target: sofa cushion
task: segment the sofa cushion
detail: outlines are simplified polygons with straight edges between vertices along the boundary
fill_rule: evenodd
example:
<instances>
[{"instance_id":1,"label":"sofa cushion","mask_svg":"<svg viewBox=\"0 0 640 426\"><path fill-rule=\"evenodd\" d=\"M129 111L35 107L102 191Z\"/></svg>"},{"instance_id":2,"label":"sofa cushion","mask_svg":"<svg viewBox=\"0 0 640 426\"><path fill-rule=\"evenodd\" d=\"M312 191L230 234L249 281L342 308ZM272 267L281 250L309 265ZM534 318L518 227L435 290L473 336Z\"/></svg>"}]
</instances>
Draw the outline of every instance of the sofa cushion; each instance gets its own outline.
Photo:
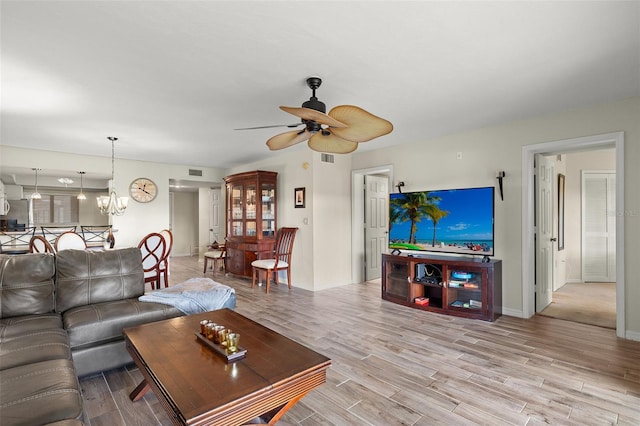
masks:
<instances>
[{"instance_id":1,"label":"sofa cushion","mask_svg":"<svg viewBox=\"0 0 640 426\"><path fill-rule=\"evenodd\" d=\"M62 320L60 315L55 313L47 313L49 314L33 315L28 315L24 316L0 319L0 342L5 338L17 337L26 333L30 333L36 331L55 329L62 329Z\"/></svg>"},{"instance_id":2,"label":"sofa cushion","mask_svg":"<svg viewBox=\"0 0 640 426\"><path fill-rule=\"evenodd\" d=\"M26 425L41 425L67 419L81 419L83 408L83 403L76 374L71 360L51 360L0 371L0 422L1 426Z\"/></svg>"},{"instance_id":3,"label":"sofa cushion","mask_svg":"<svg viewBox=\"0 0 640 426\"><path fill-rule=\"evenodd\" d=\"M5 338L0 341L0 370L4 370L15 367L53 359L71 359L71 352L67 333L61 329L51 329L33 331L11 338Z\"/></svg>"},{"instance_id":4,"label":"sofa cushion","mask_svg":"<svg viewBox=\"0 0 640 426\"><path fill-rule=\"evenodd\" d=\"M141 253L138 248L127 248L118 250L95 251L83 250L64 250L57 253L56 258L56 312L62 312L75 307L136 297L144 294L143 270Z\"/></svg>"},{"instance_id":5,"label":"sofa cushion","mask_svg":"<svg viewBox=\"0 0 640 426\"><path fill-rule=\"evenodd\" d=\"M37 253L38 254L18 255L14 256L8 255L0 255L0 318L6 318L34 314L52 313L54 309L54 286L55 264L53 254Z\"/></svg>"},{"instance_id":6,"label":"sofa cushion","mask_svg":"<svg viewBox=\"0 0 640 426\"><path fill-rule=\"evenodd\" d=\"M94 345L118 339L123 340L123 328L176 317L183 315L178 309L162 304L141 302L135 299L130 299L93 304L70 309L63 314L63 324L69 335L71 347L73 349Z\"/></svg>"}]
</instances>

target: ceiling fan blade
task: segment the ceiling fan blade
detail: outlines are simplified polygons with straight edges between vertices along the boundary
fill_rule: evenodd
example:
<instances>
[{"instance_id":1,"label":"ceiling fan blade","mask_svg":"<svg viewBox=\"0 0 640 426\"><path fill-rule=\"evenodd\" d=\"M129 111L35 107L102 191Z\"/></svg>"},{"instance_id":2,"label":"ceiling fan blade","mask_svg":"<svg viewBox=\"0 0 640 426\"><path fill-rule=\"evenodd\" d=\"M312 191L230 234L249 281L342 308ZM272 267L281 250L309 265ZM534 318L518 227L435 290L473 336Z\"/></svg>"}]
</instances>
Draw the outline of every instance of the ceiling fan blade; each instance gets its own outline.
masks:
<instances>
[{"instance_id":1,"label":"ceiling fan blade","mask_svg":"<svg viewBox=\"0 0 640 426\"><path fill-rule=\"evenodd\" d=\"M339 120L321 112L309 108L299 107L292 107L280 106L280 109L308 121L314 121L320 124L324 124L329 126L333 128L342 128L348 126L340 121Z\"/></svg>"},{"instance_id":2,"label":"ceiling fan blade","mask_svg":"<svg viewBox=\"0 0 640 426\"><path fill-rule=\"evenodd\" d=\"M270 150L278 150L286 148L294 145L304 141L310 138L311 133L306 130L301 131L295 130L276 135L269 139L266 143Z\"/></svg>"},{"instance_id":3,"label":"ceiling fan blade","mask_svg":"<svg viewBox=\"0 0 640 426\"><path fill-rule=\"evenodd\" d=\"M285 127L294 128L304 124L305 123L299 122L301 123L291 124L274 125L258 126L254 127L238 128L232 129L235 130L248 130L261 129L270 128Z\"/></svg>"},{"instance_id":4,"label":"ceiling fan blade","mask_svg":"<svg viewBox=\"0 0 640 426\"><path fill-rule=\"evenodd\" d=\"M310 137L308 144L309 148L316 151L325 153L346 154L354 151L358 148L358 143L343 139L325 131L326 132L319 132Z\"/></svg>"},{"instance_id":5,"label":"ceiling fan blade","mask_svg":"<svg viewBox=\"0 0 640 426\"><path fill-rule=\"evenodd\" d=\"M346 124L347 128L337 128L331 130L335 135L346 140L356 142L365 142L389 133L393 130L393 125L388 121L372 114L359 107L350 105L337 106L330 110L329 115L335 119Z\"/></svg>"}]
</instances>

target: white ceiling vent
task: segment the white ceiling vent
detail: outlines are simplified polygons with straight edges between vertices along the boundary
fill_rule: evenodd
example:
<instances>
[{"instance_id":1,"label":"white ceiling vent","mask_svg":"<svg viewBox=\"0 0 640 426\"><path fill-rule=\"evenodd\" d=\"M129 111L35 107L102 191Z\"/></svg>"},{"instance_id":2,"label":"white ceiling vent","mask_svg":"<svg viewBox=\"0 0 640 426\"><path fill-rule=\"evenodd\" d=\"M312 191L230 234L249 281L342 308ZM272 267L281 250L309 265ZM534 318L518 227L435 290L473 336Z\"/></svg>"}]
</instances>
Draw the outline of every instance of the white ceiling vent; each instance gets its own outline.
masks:
<instances>
[{"instance_id":1,"label":"white ceiling vent","mask_svg":"<svg viewBox=\"0 0 640 426\"><path fill-rule=\"evenodd\" d=\"M189 176L202 176L202 170L193 169L189 169Z\"/></svg>"},{"instance_id":2,"label":"white ceiling vent","mask_svg":"<svg viewBox=\"0 0 640 426\"><path fill-rule=\"evenodd\" d=\"M323 162L330 163L334 163L334 156L333 154L323 153L321 155L321 161Z\"/></svg>"}]
</instances>

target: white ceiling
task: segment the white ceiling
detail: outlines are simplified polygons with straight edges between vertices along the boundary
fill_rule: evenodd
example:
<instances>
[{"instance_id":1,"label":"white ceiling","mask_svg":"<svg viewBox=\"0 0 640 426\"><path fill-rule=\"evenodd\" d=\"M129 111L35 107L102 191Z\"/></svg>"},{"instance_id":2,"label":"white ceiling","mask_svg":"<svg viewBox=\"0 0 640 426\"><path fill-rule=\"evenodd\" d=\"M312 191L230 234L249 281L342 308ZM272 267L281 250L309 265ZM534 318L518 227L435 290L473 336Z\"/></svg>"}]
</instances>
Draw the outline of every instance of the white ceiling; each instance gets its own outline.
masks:
<instances>
[{"instance_id":1,"label":"white ceiling","mask_svg":"<svg viewBox=\"0 0 640 426\"><path fill-rule=\"evenodd\" d=\"M640 95L640 1L505 2L295 1L4 1L0 3L1 35L1 143L5 145L105 156L112 154L107 136L117 136L116 157L195 166L229 167L277 154L264 145L269 137L291 129L233 130L240 127L295 123L298 119L278 109L279 105L298 106L312 94L304 82L308 76L319 75L324 82L316 94L328 107L352 103L394 123L393 133L360 145L359 151L403 143L429 140L434 137L595 103ZM290 149L308 149L305 143Z\"/></svg>"}]
</instances>

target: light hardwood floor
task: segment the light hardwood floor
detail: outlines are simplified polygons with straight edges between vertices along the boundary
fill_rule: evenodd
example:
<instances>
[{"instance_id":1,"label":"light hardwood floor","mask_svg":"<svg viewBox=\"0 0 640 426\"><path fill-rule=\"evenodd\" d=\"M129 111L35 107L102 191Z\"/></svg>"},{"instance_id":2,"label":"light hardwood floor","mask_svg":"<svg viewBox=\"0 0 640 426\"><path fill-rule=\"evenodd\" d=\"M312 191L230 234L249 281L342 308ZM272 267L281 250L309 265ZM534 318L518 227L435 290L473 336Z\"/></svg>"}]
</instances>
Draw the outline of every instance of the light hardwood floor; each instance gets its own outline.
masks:
<instances>
[{"instance_id":1,"label":"light hardwood floor","mask_svg":"<svg viewBox=\"0 0 640 426\"><path fill-rule=\"evenodd\" d=\"M640 342L617 339L613 330L540 316L527 320L504 316L494 323L449 317L400 306L382 300L378 283L354 284L317 292L296 289L288 290L286 285L273 286L268 296L262 287L250 288L251 281L208 272L207 276L236 288L237 311L331 358L327 383L306 396L283 417L281 424L320 425L413 425L450 424L577 425L640 425ZM167 425L171 422L151 392L134 404L127 397L142 377L133 365L80 380L85 402L85 421L87 425ZM202 276L202 262L189 257L171 259L171 282L176 283L192 277Z\"/></svg>"}]
</instances>

